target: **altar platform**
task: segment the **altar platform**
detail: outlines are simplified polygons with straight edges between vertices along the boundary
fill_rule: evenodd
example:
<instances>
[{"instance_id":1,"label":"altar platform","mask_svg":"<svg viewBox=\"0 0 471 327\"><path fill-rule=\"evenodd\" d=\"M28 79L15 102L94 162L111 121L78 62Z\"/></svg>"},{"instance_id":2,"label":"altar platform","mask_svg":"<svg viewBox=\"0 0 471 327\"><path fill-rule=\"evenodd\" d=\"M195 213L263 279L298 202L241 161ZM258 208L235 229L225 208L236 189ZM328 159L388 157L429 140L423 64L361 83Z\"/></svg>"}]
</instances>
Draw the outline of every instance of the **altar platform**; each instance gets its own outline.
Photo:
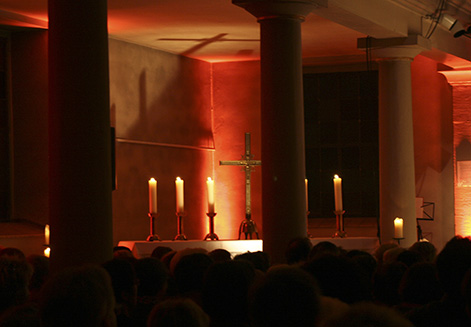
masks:
<instances>
[{"instance_id":1,"label":"altar platform","mask_svg":"<svg viewBox=\"0 0 471 327\"><path fill-rule=\"evenodd\" d=\"M177 241L170 241L120 241L118 245L127 247L131 250L136 258L140 258L149 257L154 249L159 246L165 246L177 251L189 248L204 248L209 252L216 249L224 249L230 252L233 257L238 254L249 252L263 251L263 240L215 240L201 241L197 240ZM323 241L329 241L346 250L351 250L355 249L362 250L372 253L379 245L379 240L375 237L362 237L334 238L331 237L327 238L310 238L313 245Z\"/></svg>"}]
</instances>

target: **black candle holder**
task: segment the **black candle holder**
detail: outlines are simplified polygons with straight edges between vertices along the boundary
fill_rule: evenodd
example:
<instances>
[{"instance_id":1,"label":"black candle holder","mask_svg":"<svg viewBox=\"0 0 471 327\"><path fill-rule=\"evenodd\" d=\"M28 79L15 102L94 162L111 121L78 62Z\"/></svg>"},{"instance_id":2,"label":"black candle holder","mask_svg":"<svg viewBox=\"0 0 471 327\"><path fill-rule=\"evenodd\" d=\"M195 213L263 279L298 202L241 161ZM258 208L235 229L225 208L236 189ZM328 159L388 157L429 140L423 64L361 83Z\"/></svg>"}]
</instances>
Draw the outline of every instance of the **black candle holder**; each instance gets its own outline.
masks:
<instances>
[{"instance_id":1,"label":"black candle holder","mask_svg":"<svg viewBox=\"0 0 471 327\"><path fill-rule=\"evenodd\" d=\"M345 212L344 210L340 210L340 211L337 210L333 212L336 216L336 226L337 230L332 237L335 238L345 238L348 236L347 235L344 229L344 223L343 216Z\"/></svg>"},{"instance_id":2,"label":"black candle holder","mask_svg":"<svg viewBox=\"0 0 471 327\"><path fill-rule=\"evenodd\" d=\"M185 234L183 232L183 218L185 215L185 213L181 212L176 212L177 218L177 234L174 239L175 240L187 240L187 238Z\"/></svg>"},{"instance_id":3,"label":"black candle holder","mask_svg":"<svg viewBox=\"0 0 471 327\"><path fill-rule=\"evenodd\" d=\"M148 216L150 220L150 233L148 237L147 236L147 241L161 241L160 237L156 234L155 233L155 218L156 218L160 215L157 213L153 213L149 212L148 215Z\"/></svg>"},{"instance_id":4,"label":"black candle holder","mask_svg":"<svg viewBox=\"0 0 471 327\"><path fill-rule=\"evenodd\" d=\"M218 236L214 231L214 217L218 214L216 213L206 213L206 214L209 218L209 226L210 230L208 234L205 236L204 240L219 240Z\"/></svg>"}]
</instances>

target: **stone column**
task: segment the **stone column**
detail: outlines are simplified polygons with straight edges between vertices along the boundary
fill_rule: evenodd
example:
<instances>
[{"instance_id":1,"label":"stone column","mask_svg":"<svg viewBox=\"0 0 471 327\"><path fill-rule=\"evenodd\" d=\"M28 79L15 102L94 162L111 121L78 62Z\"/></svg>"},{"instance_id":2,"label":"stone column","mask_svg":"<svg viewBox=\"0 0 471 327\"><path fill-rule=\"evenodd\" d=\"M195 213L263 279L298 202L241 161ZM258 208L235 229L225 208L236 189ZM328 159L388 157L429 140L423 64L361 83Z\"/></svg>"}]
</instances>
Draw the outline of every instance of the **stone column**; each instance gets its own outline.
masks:
<instances>
[{"instance_id":1,"label":"stone column","mask_svg":"<svg viewBox=\"0 0 471 327\"><path fill-rule=\"evenodd\" d=\"M414 149L411 82L411 63L414 57L429 47L429 41L419 36L411 36L407 38L381 39L370 39L371 51L379 66L379 163L380 185L380 223L381 243L393 242L394 234L394 218L399 217L403 218L403 240L400 240L400 245L406 247L411 245L417 240L415 199L416 195L415 184ZM359 39L359 47L365 48L366 39Z\"/></svg>"},{"instance_id":2,"label":"stone column","mask_svg":"<svg viewBox=\"0 0 471 327\"><path fill-rule=\"evenodd\" d=\"M307 235L304 185L305 173L304 118L302 72L301 39L301 24L306 16L315 6L315 2L307 0L297 1L245 1L233 0L234 4L242 7L255 16L260 24L261 34L261 77L262 187L263 230L263 250L270 256L272 263L285 262L284 254L290 239Z\"/></svg>"},{"instance_id":3,"label":"stone column","mask_svg":"<svg viewBox=\"0 0 471 327\"><path fill-rule=\"evenodd\" d=\"M69 266L87 263L101 263L112 257L111 173L108 52L107 15L107 0L84 0L79 2L58 0L48 0L49 18L49 142L50 152L49 159L51 254L51 269L56 270Z\"/></svg>"}]
</instances>

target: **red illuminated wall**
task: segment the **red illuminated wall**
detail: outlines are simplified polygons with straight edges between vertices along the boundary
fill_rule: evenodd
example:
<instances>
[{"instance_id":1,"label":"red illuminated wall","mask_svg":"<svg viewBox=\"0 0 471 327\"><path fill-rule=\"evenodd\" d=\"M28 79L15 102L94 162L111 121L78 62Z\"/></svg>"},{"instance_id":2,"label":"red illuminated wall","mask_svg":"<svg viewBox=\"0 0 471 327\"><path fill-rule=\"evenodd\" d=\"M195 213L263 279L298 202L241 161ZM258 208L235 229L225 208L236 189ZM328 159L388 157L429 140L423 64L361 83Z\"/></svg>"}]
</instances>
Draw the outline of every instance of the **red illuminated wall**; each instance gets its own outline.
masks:
<instances>
[{"instance_id":1,"label":"red illuminated wall","mask_svg":"<svg viewBox=\"0 0 471 327\"><path fill-rule=\"evenodd\" d=\"M214 147L211 126L210 64L136 45L111 39L109 43L110 55L110 83L111 123L116 129L116 172L117 188L113 193L113 207L114 241L127 240L145 240L149 234L148 201L148 181L152 176L158 181L158 210L160 214L156 220L156 232L163 240L172 240L177 233L175 178L180 176L185 182L185 216L183 220L183 231L189 239L203 239L207 231L206 178L212 174L211 163Z\"/></svg>"},{"instance_id":2,"label":"red illuminated wall","mask_svg":"<svg viewBox=\"0 0 471 327\"><path fill-rule=\"evenodd\" d=\"M31 221L41 225L48 222L49 215L48 158L48 98L47 31L35 30L11 32L11 81L13 137L13 156L12 160L13 166L13 219Z\"/></svg>"},{"instance_id":3,"label":"red illuminated wall","mask_svg":"<svg viewBox=\"0 0 471 327\"><path fill-rule=\"evenodd\" d=\"M422 56L417 56L411 64L413 113L416 190L416 196L422 198L426 202L434 202L435 208L434 221L419 221L423 231L423 236L440 248L454 235L453 186L453 107L452 90L445 77L437 72L437 62ZM428 206L425 210L431 214L432 207Z\"/></svg>"},{"instance_id":4,"label":"red illuminated wall","mask_svg":"<svg viewBox=\"0 0 471 327\"><path fill-rule=\"evenodd\" d=\"M454 162L455 172L454 179L455 183L454 187L455 199L455 234L465 236L471 236L471 183L468 183L469 175L463 169L461 178L459 175L459 168L461 165L468 166L471 162L471 109L471 71L454 71L449 72L441 72L447 77L448 81L453 88L453 115L454 137L453 141L454 153Z\"/></svg>"},{"instance_id":5,"label":"red illuminated wall","mask_svg":"<svg viewBox=\"0 0 471 327\"><path fill-rule=\"evenodd\" d=\"M259 61L251 62L217 63L212 65L213 79L214 135L215 143L214 163L217 192L216 201L216 208L219 213L216 219L216 225L217 233L224 238L233 239L238 238L238 227L245 217L245 175L240 167L228 166L219 166L219 160L239 160L245 152L245 132L251 132L251 149L255 159L261 159L260 93L260 70ZM256 222L258 229L262 233L261 198L261 168L257 166L251 174L252 210L252 219Z\"/></svg>"},{"instance_id":6,"label":"red illuminated wall","mask_svg":"<svg viewBox=\"0 0 471 327\"><path fill-rule=\"evenodd\" d=\"M239 225L245 217L245 176L240 167L219 166L219 160L239 160L245 151L244 132L252 132L252 151L258 160L261 156L260 143L259 62L239 63L207 63L111 39L110 44L110 79L111 123L116 129L116 172L117 188L113 193L113 208L114 240L145 240L149 233L147 180L153 176L158 182L158 207L159 215L156 221L156 232L164 241L173 239L177 231L177 219L175 213L175 189L174 180L178 176L185 181L185 215L183 219L184 232L189 239L203 239L208 232L206 177L212 177L215 181L215 231L220 239L237 239ZM252 207L253 217L261 232L261 168L256 168L252 174Z\"/></svg>"}]
</instances>

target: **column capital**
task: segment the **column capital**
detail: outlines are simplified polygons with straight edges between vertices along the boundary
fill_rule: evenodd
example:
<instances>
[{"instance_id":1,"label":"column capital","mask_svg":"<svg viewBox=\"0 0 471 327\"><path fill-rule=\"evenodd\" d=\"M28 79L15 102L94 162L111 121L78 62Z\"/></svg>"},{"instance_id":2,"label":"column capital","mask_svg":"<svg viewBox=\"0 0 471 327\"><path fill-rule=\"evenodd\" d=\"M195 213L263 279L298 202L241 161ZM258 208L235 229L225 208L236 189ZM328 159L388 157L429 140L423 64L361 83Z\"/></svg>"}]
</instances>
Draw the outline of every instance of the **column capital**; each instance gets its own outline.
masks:
<instances>
[{"instance_id":1,"label":"column capital","mask_svg":"<svg viewBox=\"0 0 471 327\"><path fill-rule=\"evenodd\" d=\"M398 38L379 39L371 38L361 38L357 40L357 48L365 51L370 50L373 56L377 60L411 60L423 51L431 49L431 41L419 35L409 35L408 37Z\"/></svg>"},{"instance_id":2,"label":"column capital","mask_svg":"<svg viewBox=\"0 0 471 327\"><path fill-rule=\"evenodd\" d=\"M468 70L457 70L443 71L439 71L439 73L445 76L449 84L453 86L471 86L471 70L467 69Z\"/></svg>"},{"instance_id":3,"label":"column capital","mask_svg":"<svg viewBox=\"0 0 471 327\"><path fill-rule=\"evenodd\" d=\"M258 21L273 18L293 18L303 20L313 9L321 7L327 7L327 0L232 0L232 4L243 8L257 18Z\"/></svg>"}]
</instances>

